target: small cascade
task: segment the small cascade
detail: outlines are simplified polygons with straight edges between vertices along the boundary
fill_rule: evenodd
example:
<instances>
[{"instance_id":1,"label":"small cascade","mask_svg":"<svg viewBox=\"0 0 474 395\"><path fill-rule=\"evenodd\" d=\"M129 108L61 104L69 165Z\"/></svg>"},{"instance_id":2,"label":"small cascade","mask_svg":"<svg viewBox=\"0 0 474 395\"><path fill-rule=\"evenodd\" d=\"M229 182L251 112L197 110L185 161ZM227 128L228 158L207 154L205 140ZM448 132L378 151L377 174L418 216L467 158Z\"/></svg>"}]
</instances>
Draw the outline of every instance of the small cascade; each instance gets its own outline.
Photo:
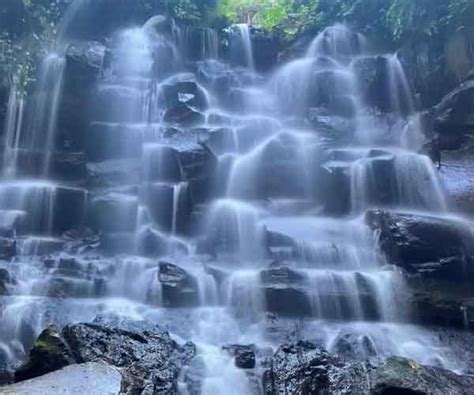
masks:
<instances>
[{"instance_id":1,"label":"small cascade","mask_svg":"<svg viewBox=\"0 0 474 395\"><path fill-rule=\"evenodd\" d=\"M51 53L44 58L40 67L38 80L34 96L34 102L32 112L29 117L28 122L20 139L20 146L30 150L40 150L45 154L41 166L45 177L48 173L50 155L53 151L55 147L55 141L59 111L61 103L65 65L65 56L55 53Z\"/></svg>"},{"instance_id":2,"label":"small cascade","mask_svg":"<svg viewBox=\"0 0 474 395\"><path fill-rule=\"evenodd\" d=\"M263 257L262 242L263 232L259 225L260 210L250 204L235 200L228 199L224 199L215 202L210 209L204 228L206 236L206 244L210 244L215 253L234 254L240 259L244 261L252 261Z\"/></svg>"},{"instance_id":3,"label":"small cascade","mask_svg":"<svg viewBox=\"0 0 474 395\"><path fill-rule=\"evenodd\" d=\"M242 24L238 24L232 25L231 29L231 38L230 49L232 58L236 63L248 68L248 69L253 70L255 69L255 63L254 59L252 42L251 38L251 34L250 25L241 23Z\"/></svg>"},{"instance_id":4,"label":"small cascade","mask_svg":"<svg viewBox=\"0 0 474 395\"><path fill-rule=\"evenodd\" d=\"M17 158L20 142L21 131L23 126L24 110L24 99L22 98L16 82L13 82L10 89L5 122L5 142L3 164L4 172L6 177L10 177L15 176L16 170Z\"/></svg>"}]
</instances>

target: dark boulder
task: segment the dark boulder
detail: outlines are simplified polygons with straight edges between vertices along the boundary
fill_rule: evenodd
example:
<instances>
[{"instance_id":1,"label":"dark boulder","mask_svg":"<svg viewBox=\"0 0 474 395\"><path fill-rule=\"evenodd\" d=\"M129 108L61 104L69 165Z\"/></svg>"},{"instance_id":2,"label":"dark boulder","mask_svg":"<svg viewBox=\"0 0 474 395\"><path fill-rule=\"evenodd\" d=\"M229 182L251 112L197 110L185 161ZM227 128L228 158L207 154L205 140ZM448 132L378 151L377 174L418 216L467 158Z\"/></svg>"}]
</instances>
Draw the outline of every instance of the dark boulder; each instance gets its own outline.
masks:
<instances>
[{"instance_id":1,"label":"dark boulder","mask_svg":"<svg viewBox=\"0 0 474 395\"><path fill-rule=\"evenodd\" d=\"M474 237L469 224L463 221L425 215L400 213L376 210L367 212L365 218L370 227L380 235L378 241L381 249L387 257L390 263L401 267L410 273L420 274L429 277L435 277L460 281L470 281L474 276L474 266L472 262L474 254Z\"/></svg>"},{"instance_id":2,"label":"dark boulder","mask_svg":"<svg viewBox=\"0 0 474 395\"><path fill-rule=\"evenodd\" d=\"M201 86L194 80L194 76L185 74L184 76L180 78L176 77L171 79L161 86L162 93L164 97L164 101L167 108L173 108L181 104L185 104L190 107L202 111L206 109L209 103L208 102L207 94Z\"/></svg>"},{"instance_id":3,"label":"dark boulder","mask_svg":"<svg viewBox=\"0 0 474 395\"><path fill-rule=\"evenodd\" d=\"M162 290L162 296L164 305L171 307L178 307L195 305L199 302L198 297L198 291L196 279L190 275L183 269L173 264L165 262L160 262L159 266L158 279L161 284Z\"/></svg>"},{"instance_id":4,"label":"dark boulder","mask_svg":"<svg viewBox=\"0 0 474 395\"><path fill-rule=\"evenodd\" d=\"M467 395L471 393L474 383L474 378L470 376L464 376L458 375L450 371L438 368L420 365L413 361L407 359L396 357L390 357L383 364L370 372L370 395L393 395L397 394L414 395L437 395L452 394Z\"/></svg>"},{"instance_id":5,"label":"dark boulder","mask_svg":"<svg viewBox=\"0 0 474 395\"><path fill-rule=\"evenodd\" d=\"M72 229L77 228L83 225L85 218L85 214L87 198L87 193L85 189L77 188L66 186L58 186L54 192L54 206L53 229L56 234L61 234L66 231Z\"/></svg>"},{"instance_id":6,"label":"dark boulder","mask_svg":"<svg viewBox=\"0 0 474 395\"><path fill-rule=\"evenodd\" d=\"M440 103L430 109L427 115L430 119L426 133L431 133L435 132L439 137L439 145L441 149L453 150L458 149L468 140L468 136L474 132L474 112L472 109L474 105L474 79L469 79L461 84L445 96Z\"/></svg>"},{"instance_id":7,"label":"dark boulder","mask_svg":"<svg viewBox=\"0 0 474 395\"><path fill-rule=\"evenodd\" d=\"M40 335L26 365L15 373L15 379L21 380L49 372L70 364L92 362L100 362L120 368L122 376L122 386L121 393L128 394L152 393L157 394L174 394L178 392L178 378L181 367L188 362L194 356L195 348L185 345L181 347L171 339L168 333L156 327L153 332L145 331L141 332L124 330L95 324L77 324L64 327L61 336L49 328Z\"/></svg>"},{"instance_id":8,"label":"dark boulder","mask_svg":"<svg viewBox=\"0 0 474 395\"><path fill-rule=\"evenodd\" d=\"M255 345L227 345L222 348L229 352L234 358L235 366L242 369L251 369L255 368L256 364Z\"/></svg>"},{"instance_id":9,"label":"dark boulder","mask_svg":"<svg viewBox=\"0 0 474 395\"><path fill-rule=\"evenodd\" d=\"M56 328L49 327L41 332L29 354L28 361L15 372L15 381L21 381L36 377L62 368L74 362L73 358L70 351Z\"/></svg>"},{"instance_id":10,"label":"dark boulder","mask_svg":"<svg viewBox=\"0 0 474 395\"><path fill-rule=\"evenodd\" d=\"M9 259L15 256L16 254L16 242L15 240L10 238L0 237L0 259Z\"/></svg>"},{"instance_id":11,"label":"dark boulder","mask_svg":"<svg viewBox=\"0 0 474 395\"><path fill-rule=\"evenodd\" d=\"M4 268L0 268L0 296L9 294L9 286L15 284L15 280L14 279L11 275L8 270Z\"/></svg>"},{"instance_id":12,"label":"dark boulder","mask_svg":"<svg viewBox=\"0 0 474 395\"><path fill-rule=\"evenodd\" d=\"M262 286L262 290L265 297L267 311L274 313L291 316L303 316L311 314L311 309L310 300L305 286L305 277L298 273L286 267L274 267L261 271L260 275L260 279Z\"/></svg>"},{"instance_id":13,"label":"dark boulder","mask_svg":"<svg viewBox=\"0 0 474 395\"><path fill-rule=\"evenodd\" d=\"M340 394L385 395L404 394L415 395L470 394L474 379L470 376L462 376L440 368L423 366L411 360L397 357L390 357L378 363L368 362L349 362L318 348L315 344L307 341L282 345L268 363L269 367L263 374L263 386L265 395L288 394Z\"/></svg>"}]
</instances>

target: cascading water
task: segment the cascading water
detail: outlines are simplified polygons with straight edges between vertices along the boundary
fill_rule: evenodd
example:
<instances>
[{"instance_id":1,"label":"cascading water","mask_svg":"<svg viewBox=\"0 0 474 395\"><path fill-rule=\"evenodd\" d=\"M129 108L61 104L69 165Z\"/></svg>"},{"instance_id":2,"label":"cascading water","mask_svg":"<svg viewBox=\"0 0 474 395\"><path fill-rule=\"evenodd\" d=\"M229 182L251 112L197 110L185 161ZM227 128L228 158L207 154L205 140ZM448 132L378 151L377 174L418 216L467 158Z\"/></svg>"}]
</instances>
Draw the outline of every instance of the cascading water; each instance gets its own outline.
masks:
<instances>
[{"instance_id":1,"label":"cascading water","mask_svg":"<svg viewBox=\"0 0 474 395\"><path fill-rule=\"evenodd\" d=\"M67 187L52 181L49 165L56 153L55 138L67 66L63 57L53 54L46 58L33 101L33 123L25 123L22 113L23 103L13 90L8 104L6 157L18 159L4 163L4 180L0 185L0 212L2 236L19 238L23 256L0 262L0 267L15 275L0 315L0 353L11 365L22 359L43 326L93 320L97 316L114 316L137 322L150 321L167 326L197 344L197 381L181 377L182 392L199 382L197 394L237 393L253 393L256 381L235 367L233 357L221 347L230 344L254 344L272 347L288 335L274 323L279 320L303 325L309 333L318 333L325 348L336 349L340 336L355 336L359 345L368 343L377 356L396 354L455 369L461 365L445 356L441 341L435 340L429 331L408 325L407 289L400 273L388 265L362 215L367 208L382 207L438 213L447 209L442 190L429 158L400 146L401 127L414 112L414 105L402 67L396 57L367 55L366 39L341 25L329 28L316 37L304 57L284 65L270 76L256 76L250 27L236 24L237 42L230 46L241 61L236 68L220 61L216 32L201 30L201 47L190 56L191 30L164 29L166 18L157 16L143 26L116 31L94 87L84 150L87 160L87 179ZM60 239L61 232L81 228L85 224L101 237L99 249L95 238L82 249L75 249L69 233ZM39 150L42 170L22 179L21 149L32 155ZM374 66L378 73L373 81L380 96L374 99L364 68ZM387 104L382 110L373 105L381 96ZM262 372L257 368L250 370L254 376Z\"/></svg>"}]
</instances>

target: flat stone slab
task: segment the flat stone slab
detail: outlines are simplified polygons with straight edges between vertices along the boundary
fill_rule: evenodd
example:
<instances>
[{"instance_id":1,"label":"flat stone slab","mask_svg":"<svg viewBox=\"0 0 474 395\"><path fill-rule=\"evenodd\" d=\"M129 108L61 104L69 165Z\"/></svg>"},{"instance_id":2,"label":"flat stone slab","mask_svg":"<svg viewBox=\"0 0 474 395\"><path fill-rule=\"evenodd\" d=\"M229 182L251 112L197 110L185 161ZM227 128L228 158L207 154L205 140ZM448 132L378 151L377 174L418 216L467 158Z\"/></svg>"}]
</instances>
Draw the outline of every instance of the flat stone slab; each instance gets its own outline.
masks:
<instances>
[{"instance_id":1,"label":"flat stone slab","mask_svg":"<svg viewBox=\"0 0 474 395\"><path fill-rule=\"evenodd\" d=\"M90 363L71 365L59 370L39 377L14 384L0 387L0 395L80 395L88 394L93 395L106 395L119 394L121 386L121 376L118 370L111 366L101 363L90 362Z\"/></svg>"}]
</instances>

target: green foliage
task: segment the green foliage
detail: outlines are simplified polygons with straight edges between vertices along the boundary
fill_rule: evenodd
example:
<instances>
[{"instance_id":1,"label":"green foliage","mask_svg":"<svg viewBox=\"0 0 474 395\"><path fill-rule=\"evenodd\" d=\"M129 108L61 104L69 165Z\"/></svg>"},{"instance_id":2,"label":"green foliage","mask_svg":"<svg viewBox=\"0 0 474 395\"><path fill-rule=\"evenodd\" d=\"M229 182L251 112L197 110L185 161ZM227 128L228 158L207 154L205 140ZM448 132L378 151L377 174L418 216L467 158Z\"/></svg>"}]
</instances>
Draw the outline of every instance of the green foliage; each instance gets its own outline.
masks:
<instances>
[{"instance_id":1,"label":"green foliage","mask_svg":"<svg viewBox=\"0 0 474 395\"><path fill-rule=\"evenodd\" d=\"M52 45L56 32L56 27L67 4L59 0L4 0L0 5L0 24L2 28L0 35L0 83L8 84L14 77L25 92L34 75L36 65L41 54Z\"/></svg>"}]
</instances>

